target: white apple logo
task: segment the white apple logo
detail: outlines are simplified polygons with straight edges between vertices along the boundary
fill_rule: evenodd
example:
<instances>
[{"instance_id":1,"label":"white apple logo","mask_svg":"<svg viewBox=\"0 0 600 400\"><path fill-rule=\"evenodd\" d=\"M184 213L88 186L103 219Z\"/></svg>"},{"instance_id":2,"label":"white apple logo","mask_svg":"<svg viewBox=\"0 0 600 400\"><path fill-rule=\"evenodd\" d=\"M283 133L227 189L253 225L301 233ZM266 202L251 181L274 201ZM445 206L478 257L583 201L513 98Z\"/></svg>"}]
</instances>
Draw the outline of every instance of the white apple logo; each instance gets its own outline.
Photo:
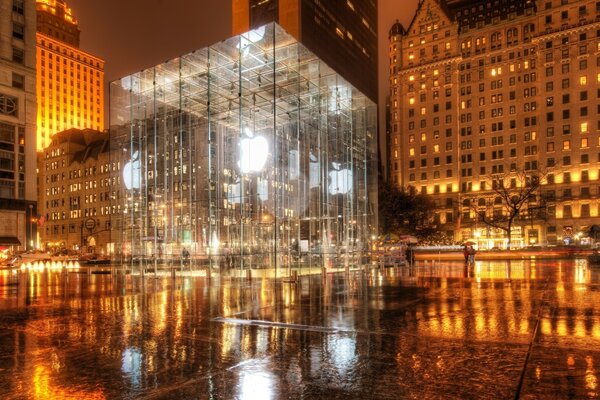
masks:
<instances>
[{"instance_id":1,"label":"white apple logo","mask_svg":"<svg viewBox=\"0 0 600 400\"><path fill-rule=\"evenodd\" d=\"M309 187L314 188L319 187L321 179L320 174L320 163L315 155L314 156L311 151L309 154Z\"/></svg>"},{"instance_id":2,"label":"white apple logo","mask_svg":"<svg viewBox=\"0 0 600 400\"><path fill-rule=\"evenodd\" d=\"M267 161L269 148L267 140L261 136L254 137L252 131L246 128L245 132L248 137L242 139L240 143L240 160L239 165L242 173L246 174L254 172L261 172L263 169Z\"/></svg>"},{"instance_id":3,"label":"white apple logo","mask_svg":"<svg viewBox=\"0 0 600 400\"><path fill-rule=\"evenodd\" d=\"M340 169L341 164L337 163L332 163L334 170L329 172L330 183L328 188L330 195L341 194L345 194L352 191L353 187L353 172L348 169Z\"/></svg>"},{"instance_id":4,"label":"white apple logo","mask_svg":"<svg viewBox=\"0 0 600 400\"><path fill-rule=\"evenodd\" d=\"M123 178L125 186L128 190L135 189L140 189L141 185L141 164L139 158L139 153L137 150L133 155L131 160L127 163L125 165L123 169Z\"/></svg>"}]
</instances>

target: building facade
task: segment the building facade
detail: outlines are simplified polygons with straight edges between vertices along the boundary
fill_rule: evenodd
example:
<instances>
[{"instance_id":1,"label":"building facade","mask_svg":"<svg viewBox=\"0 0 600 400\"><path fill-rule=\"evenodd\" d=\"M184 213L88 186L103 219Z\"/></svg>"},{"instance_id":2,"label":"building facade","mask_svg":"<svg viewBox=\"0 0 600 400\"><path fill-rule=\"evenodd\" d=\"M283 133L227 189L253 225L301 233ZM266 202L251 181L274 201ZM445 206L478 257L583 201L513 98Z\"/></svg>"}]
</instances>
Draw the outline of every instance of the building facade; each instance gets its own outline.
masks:
<instances>
[{"instance_id":1,"label":"building facade","mask_svg":"<svg viewBox=\"0 0 600 400\"><path fill-rule=\"evenodd\" d=\"M374 102L377 102L377 0L339 0L329 1L307 0L232 0L232 34L237 35L271 22L276 22Z\"/></svg>"},{"instance_id":2,"label":"building facade","mask_svg":"<svg viewBox=\"0 0 600 400\"><path fill-rule=\"evenodd\" d=\"M54 135L49 146L39 153L39 182L42 201L39 205L41 217L38 222L40 234L40 245L44 250L56 251L65 249L89 253L108 254L110 250L110 216L113 207L118 208L110 202L112 184L110 174L111 169L119 170L118 164L110 162L109 133L92 130L79 130L74 128Z\"/></svg>"},{"instance_id":3,"label":"building facade","mask_svg":"<svg viewBox=\"0 0 600 400\"><path fill-rule=\"evenodd\" d=\"M14 250L22 250L35 246L35 220L37 213L36 171L35 100L35 30L35 2L31 0L1 0L0 5L0 222L0 248L10 247Z\"/></svg>"},{"instance_id":4,"label":"building facade","mask_svg":"<svg viewBox=\"0 0 600 400\"><path fill-rule=\"evenodd\" d=\"M373 103L276 24L267 24L261 31L255 30L124 78L111 84L111 144L115 159L124 167L112 177L123 182L116 194L122 212L112 215L116 258L137 263L182 262L189 254L195 269L207 265L240 268L267 268L282 269L355 265L364 262L372 235L376 234L377 189L376 184L376 107Z\"/></svg>"},{"instance_id":5,"label":"building facade","mask_svg":"<svg viewBox=\"0 0 600 400\"><path fill-rule=\"evenodd\" d=\"M540 188L532 192L516 217L511 236L513 245L555 244L575 242L589 226L599 223L600 113L600 2L593 0L557 0L535 1L489 0L467 1L422 0L408 29L396 23L390 32L390 122L388 144L388 179L397 185L412 186L435 197L436 205L435 222L457 240L475 240L482 248L506 246L507 240L502 231L485 224L484 220L505 218L510 201L499 198L500 188L522 189L539 180Z\"/></svg>"},{"instance_id":6,"label":"building facade","mask_svg":"<svg viewBox=\"0 0 600 400\"><path fill-rule=\"evenodd\" d=\"M37 48L37 147L39 152L49 145L55 133L73 128L102 131L104 127L104 60L79 49L79 30L76 19L63 0L37 0L37 34L36 38Z\"/></svg>"}]
</instances>

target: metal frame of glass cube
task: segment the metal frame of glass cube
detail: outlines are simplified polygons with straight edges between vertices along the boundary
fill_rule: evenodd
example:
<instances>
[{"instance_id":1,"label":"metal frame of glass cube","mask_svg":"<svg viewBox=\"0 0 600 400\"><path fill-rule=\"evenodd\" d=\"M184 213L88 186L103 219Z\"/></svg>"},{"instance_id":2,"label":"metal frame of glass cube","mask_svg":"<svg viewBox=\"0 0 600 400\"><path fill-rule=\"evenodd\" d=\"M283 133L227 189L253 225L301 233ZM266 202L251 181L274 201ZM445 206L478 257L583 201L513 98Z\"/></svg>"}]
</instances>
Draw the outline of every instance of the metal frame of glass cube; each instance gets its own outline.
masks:
<instances>
[{"instance_id":1,"label":"metal frame of glass cube","mask_svg":"<svg viewBox=\"0 0 600 400\"><path fill-rule=\"evenodd\" d=\"M114 206L111 220L114 257L119 261L150 268L165 265L181 265L192 270L234 268L273 268L276 272L284 268L347 267L366 263L371 239L377 233L377 147L376 106L276 24L270 24L241 35L112 82L110 88L111 162Z\"/></svg>"}]
</instances>

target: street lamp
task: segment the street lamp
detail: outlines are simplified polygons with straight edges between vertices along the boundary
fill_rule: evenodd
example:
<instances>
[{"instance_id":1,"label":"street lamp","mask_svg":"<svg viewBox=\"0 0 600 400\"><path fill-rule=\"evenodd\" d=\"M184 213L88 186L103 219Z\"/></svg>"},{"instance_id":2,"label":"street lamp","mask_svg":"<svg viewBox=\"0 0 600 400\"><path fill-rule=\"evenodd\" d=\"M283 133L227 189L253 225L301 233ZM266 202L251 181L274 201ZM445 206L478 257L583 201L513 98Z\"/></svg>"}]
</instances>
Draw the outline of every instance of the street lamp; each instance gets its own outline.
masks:
<instances>
[{"instance_id":1,"label":"street lamp","mask_svg":"<svg viewBox=\"0 0 600 400\"><path fill-rule=\"evenodd\" d=\"M29 245L30 249L33 249L33 242L34 244L33 235L33 228L32 230L33 224L33 205L31 204L29 204Z\"/></svg>"}]
</instances>

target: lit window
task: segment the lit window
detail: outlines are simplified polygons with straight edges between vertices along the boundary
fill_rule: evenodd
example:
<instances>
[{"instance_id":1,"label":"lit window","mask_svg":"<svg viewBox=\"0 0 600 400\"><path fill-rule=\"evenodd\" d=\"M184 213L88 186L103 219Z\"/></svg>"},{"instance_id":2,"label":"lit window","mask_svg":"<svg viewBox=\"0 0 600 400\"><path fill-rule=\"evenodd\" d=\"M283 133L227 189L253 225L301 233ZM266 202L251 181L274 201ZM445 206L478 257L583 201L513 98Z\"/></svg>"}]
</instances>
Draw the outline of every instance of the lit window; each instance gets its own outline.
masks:
<instances>
[{"instance_id":1,"label":"lit window","mask_svg":"<svg viewBox=\"0 0 600 400\"><path fill-rule=\"evenodd\" d=\"M579 147L583 148L587 148L588 146L588 138L582 138L581 141L581 146Z\"/></svg>"},{"instance_id":2,"label":"lit window","mask_svg":"<svg viewBox=\"0 0 600 400\"><path fill-rule=\"evenodd\" d=\"M582 123L581 124L581 133L587 133L588 131L588 123L586 122Z\"/></svg>"},{"instance_id":3,"label":"lit window","mask_svg":"<svg viewBox=\"0 0 600 400\"><path fill-rule=\"evenodd\" d=\"M409 104L413 105L415 103L415 99L416 98L412 97L410 98L409 99Z\"/></svg>"},{"instance_id":4,"label":"lit window","mask_svg":"<svg viewBox=\"0 0 600 400\"><path fill-rule=\"evenodd\" d=\"M439 74L439 70L435 69L433 73L434 76L438 76Z\"/></svg>"},{"instance_id":5,"label":"lit window","mask_svg":"<svg viewBox=\"0 0 600 400\"><path fill-rule=\"evenodd\" d=\"M434 145L434 153L438 153L440 152L440 148L439 144L435 144L437 145Z\"/></svg>"},{"instance_id":6,"label":"lit window","mask_svg":"<svg viewBox=\"0 0 600 400\"><path fill-rule=\"evenodd\" d=\"M421 136L421 141L426 141L426 133L422 133Z\"/></svg>"},{"instance_id":7,"label":"lit window","mask_svg":"<svg viewBox=\"0 0 600 400\"><path fill-rule=\"evenodd\" d=\"M420 111L421 115L425 115L426 113L426 107L421 107Z\"/></svg>"},{"instance_id":8,"label":"lit window","mask_svg":"<svg viewBox=\"0 0 600 400\"><path fill-rule=\"evenodd\" d=\"M414 81L415 79L414 75L410 75L409 77L409 81Z\"/></svg>"},{"instance_id":9,"label":"lit window","mask_svg":"<svg viewBox=\"0 0 600 400\"><path fill-rule=\"evenodd\" d=\"M587 83L587 77L585 76L580 76L579 81L581 86L582 85L586 85Z\"/></svg>"},{"instance_id":10,"label":"lit window","mask_svg":"<svg viewBox=\"0 0 600 400\"><path fill-rule=\"evenodd\" d=\"M446 42L445 47L446 50L450 50L451 47L450 42Z\"/></svg>"},{"instance_id":11,"label":"lit window","mask_svg":"<svg viewBox=\"0 0 600 400\"><path fill-rule=\"evenodd\" d=\"M563 150L570 150L570 140L566 140L564 141L563 142Z\"/></svg>"},{"instance_id":12,"label":"lit window","mask_svg":"<svg viewBox=\"0 0 600 400\"><path fill-rule=\"evenodd\" d=\"M413 60L414 58L414 54L413 53L409 53L409 58L408 56L409 60Z\"/></svg>"},{"instance_id":13,"label":"lit window","mask_svg":"<svg viewBox=\"0 0 600 400\"><path fill-rule=\"evenodd\" d=\"M414 156L415 154L415 150L414 148L410 148L409 150L409 154L410 156Z\"/></svg>"}]
</instances>

